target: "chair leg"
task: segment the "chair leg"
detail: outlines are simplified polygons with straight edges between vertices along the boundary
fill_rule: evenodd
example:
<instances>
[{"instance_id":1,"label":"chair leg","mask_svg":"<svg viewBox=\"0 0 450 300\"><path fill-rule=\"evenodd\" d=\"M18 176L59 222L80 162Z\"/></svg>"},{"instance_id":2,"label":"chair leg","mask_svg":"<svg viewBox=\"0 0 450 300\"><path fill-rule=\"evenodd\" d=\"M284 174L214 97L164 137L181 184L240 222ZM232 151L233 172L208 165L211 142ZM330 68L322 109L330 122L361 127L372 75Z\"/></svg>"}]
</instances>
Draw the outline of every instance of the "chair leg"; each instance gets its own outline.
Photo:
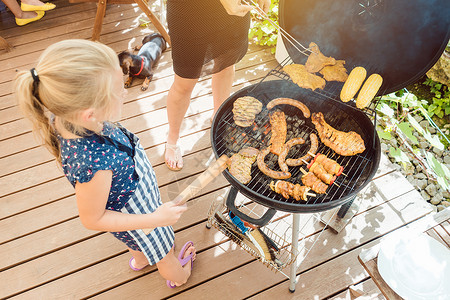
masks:
<instances>
[{"instance_id":1,"label":"chair leg","mask_svg":"<svg viewBox=\"0 0 450 300\"><path fill-rule=\"evenodd\" d=\"M96 16L95 18L93 31L92 38L93 41L98 41L100 37L103 20L106 12L106 8L107 0L99 0L97 6Z\"/></svg>"},{"instance_id":2,"label":"chair leg","mask_svg":"<svg viewBox=\"0 0 450 300\"><path fill-rule=\"evenodd\" d=\"M165 28L161 23L157 17L155 16L144 2L144 0L134 0L138 5L141 10L146 14L155 27L160 33L164 38L171 47L171 43L170 38Z\"/></svg>"},{"instance_id":3,"label":"chair leg","mask_svg":"<svg viewBox=\"0 0 450 300\"><path fill-rule=\"evenodd\" d=\"M2 48L6 50L6 52L10 52L12 50L12 46L2 37L0 35L0 48Z\"/></svg>"}]
</instances>

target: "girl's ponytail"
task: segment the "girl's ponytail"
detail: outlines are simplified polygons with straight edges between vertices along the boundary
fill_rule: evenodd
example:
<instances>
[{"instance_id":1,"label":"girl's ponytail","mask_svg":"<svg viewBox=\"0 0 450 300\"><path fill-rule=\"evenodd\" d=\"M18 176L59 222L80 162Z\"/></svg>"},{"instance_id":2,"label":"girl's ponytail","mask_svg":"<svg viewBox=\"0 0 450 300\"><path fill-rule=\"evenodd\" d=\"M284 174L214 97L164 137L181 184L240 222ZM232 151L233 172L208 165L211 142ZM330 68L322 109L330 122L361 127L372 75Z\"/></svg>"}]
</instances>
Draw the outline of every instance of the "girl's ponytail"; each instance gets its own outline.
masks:
<instances>
[{"instance_id":1,"label":"girl's ponytail","mask_svg":"<svg viewBox=\"0 0 450 300\"><path fill-rule=\"evenodd\" d=\"M54 155L57 161L61 163L59 142L55 131L50 121L49 113L44 104L39 97L39 94L37 89L39 85L33 77L32 71L38 72L34 69L31 70L18 72L15 82L15 91L18 102L20 108L27 118L31 120L33 125L34 131L38 135L52 155Z\"/></svg>"}]
</instances>

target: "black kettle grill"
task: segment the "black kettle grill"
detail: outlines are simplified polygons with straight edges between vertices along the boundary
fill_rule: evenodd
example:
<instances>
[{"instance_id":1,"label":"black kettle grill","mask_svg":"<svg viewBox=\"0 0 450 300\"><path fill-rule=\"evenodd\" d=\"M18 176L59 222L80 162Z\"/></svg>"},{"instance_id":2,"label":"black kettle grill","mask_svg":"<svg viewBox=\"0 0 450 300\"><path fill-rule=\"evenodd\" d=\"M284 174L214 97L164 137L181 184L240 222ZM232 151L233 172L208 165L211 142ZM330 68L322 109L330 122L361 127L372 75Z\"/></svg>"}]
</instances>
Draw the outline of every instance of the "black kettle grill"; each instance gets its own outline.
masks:
<instances>
[{"instance_id":1,"label":"black kettle grill","mask_svg":"<svg viewBox=\"0 0 450 300\"><path fill-rule=\"evenodd\" d=\"M220 107L213 120L211 131L211 144L217 158L224 154L229 155L249 146L259 149L267 147L270 136L268 111L265 106L272 99L282 97L297 99L307 105L312 112L322 112L330 125L341 131L356 131L364 140L367 149L361 154L348 157L340 156L320 142L318 152L332 158L342 165L347 176L339 176L335 184L329 187L326 194L310 197L304 202L284 198L270 189L269 184L273 179L261 173L255 163L251 172L252 180L244 186L226 170L223 174L232 185L226 204L236 215L247 221L261 226L268 222L277 210L295 213L306 213L323 211L349 203L374 176L380 161L380 143L375 129L376 113L374 108L363 111L356 108L354 102L342 103L338 97L344 83L338 82L328 82L323 90L310 91L299 87L291 81L288 75L282 71L282 66L294 63L304 64L308 57L302 53L283 35L283 41L290 56L273 70L259 83L242 89L231 96ZM361 1L347 0L343 1L327 0L280 0L279 7L280 26L284 29L298 42L307 47L311 41L316 43L324 55L346 60L345 66L349 73L355 66L364 66L368 74L379 73L384 79L379 95L396 91L420 79L437 61L446 47L450 34L450 0L373 0ZM305 119L299 110L293 107L282 105L278 107L287 115L288 133L287 140L293 137L303 137L307 142L291 151L289 156L299 157L305 154L310 146L308 135L316 130L310 119ZM238 98L246 95L255 97L264 104L262 112L257 115L254 125L246 128L240 127L234 123L232 110L234 101ZM269 208L261 219L254 219L239 212L233 204L238 191L255 202ZM288 181L301 184L301 167L290 168L292 176ZM269 154L266 161L270 168L278 170L277 157ZM269 80L270 75L277 76L278 80Z\"/></svg>"}]
</instances>

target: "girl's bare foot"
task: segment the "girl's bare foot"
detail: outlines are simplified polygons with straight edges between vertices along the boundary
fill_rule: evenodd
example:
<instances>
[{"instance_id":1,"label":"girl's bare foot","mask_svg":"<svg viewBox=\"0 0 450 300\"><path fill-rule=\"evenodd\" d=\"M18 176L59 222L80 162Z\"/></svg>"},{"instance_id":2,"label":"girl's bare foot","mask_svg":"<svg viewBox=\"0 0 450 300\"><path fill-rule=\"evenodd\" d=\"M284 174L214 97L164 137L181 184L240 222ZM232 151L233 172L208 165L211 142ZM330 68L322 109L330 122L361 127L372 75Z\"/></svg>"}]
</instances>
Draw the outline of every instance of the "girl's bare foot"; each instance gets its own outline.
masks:
<instances>
[{"instance_id":1,"label":"girl's bare foot","mask_svg":"<svg viewBox=\"0 0 450 300\"><path fill-rule=\"evenodd\" d=\"M192 265L196 258L196 250L194 246L192 244L185 252L182 258L184 259L188 257L192 254L192 256L191 260L184 265L183 268L187 273L189 277L191 275L192 267ZM183 283L170 282L172 283L170 284L177 286L181 286Z\"/></svg>"}]
</instances>

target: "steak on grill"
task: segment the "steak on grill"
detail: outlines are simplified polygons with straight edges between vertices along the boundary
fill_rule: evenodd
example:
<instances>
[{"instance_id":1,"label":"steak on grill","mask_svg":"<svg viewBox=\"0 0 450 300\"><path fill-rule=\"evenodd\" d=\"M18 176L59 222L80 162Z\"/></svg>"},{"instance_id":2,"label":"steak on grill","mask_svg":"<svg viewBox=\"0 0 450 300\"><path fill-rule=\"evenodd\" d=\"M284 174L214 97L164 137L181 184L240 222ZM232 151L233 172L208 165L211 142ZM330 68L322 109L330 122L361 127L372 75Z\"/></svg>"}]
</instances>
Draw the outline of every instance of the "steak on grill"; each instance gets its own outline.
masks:
<instances>
[{"instance_id":1,"label":"steak on grill","mask_svg":"<svg viewBox=\"0 0 450 300\"><path fill-rule=\"evenodd\" d=\"M337 154L345 156L352 156L364 152L365 148L364 141L358 133L352 131L348 132L340 131L327 124L322 113L318 112L312 114L311 119L317 130L319 135L319 137L324 144L336 152Z\"/></svg>"},{"instance_id":2,"label":"steak on grill","mask_svg":"<svg viewBox=\"0 0 450 300\"><path fill-rule=\"evenodd\" d=\"M231 156L230 160L228 162L228 166L230 174L236 178L240 183L247 184L251 179L251 168L253 163L255 162L259 152L256 148L251 147L247 147L242 149L237 153Z\"/></svg>"}]
</instances>

